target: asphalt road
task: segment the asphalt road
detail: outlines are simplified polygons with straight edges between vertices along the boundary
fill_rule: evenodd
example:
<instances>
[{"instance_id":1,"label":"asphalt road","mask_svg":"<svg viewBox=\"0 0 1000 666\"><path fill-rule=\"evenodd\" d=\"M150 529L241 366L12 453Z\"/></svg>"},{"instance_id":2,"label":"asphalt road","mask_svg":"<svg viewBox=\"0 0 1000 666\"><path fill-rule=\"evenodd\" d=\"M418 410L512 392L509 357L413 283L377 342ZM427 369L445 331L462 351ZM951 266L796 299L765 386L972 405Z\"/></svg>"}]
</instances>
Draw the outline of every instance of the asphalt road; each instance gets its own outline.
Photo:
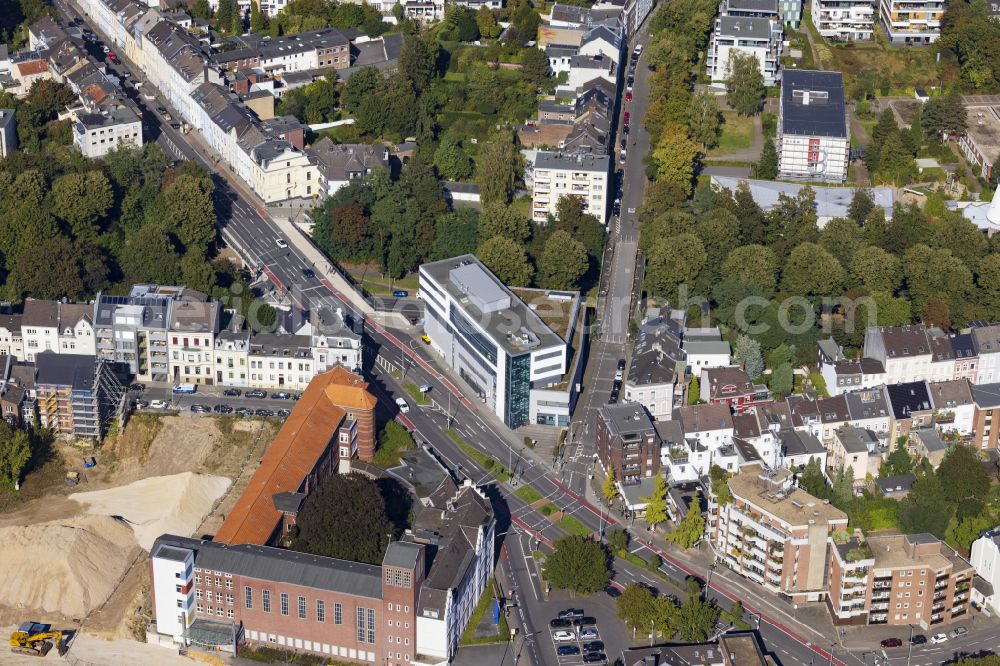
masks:
<instances>
[{"instance_id":1,"label":"asphalt road","mask_svg":"<svg viewBox=\"0 0 1000 666\"><path fill-rule=\"evenodd\" d=\"M408 397L398 380L374 361L379 354L399 366L402 358L409 359L403 381L429 385L434 402L428 407L413 406L407 415L397 415L419 440L435 448L454 468L481 485L496 481L446 433L449 426L469 445L513 469L519 484L529 484L550 501L596 533L608 524L605 516L521 447L516 438L479 413L475 405L424 357L426 349L411 349L409 333L387 330L369 321L366 327L369 343L366 370L374 391L387 406L398 396ZM175 158L196 160L215 174L222 234L247 263L260 269L287 297L302 308L340 307L354 314L349 302L325 280L305 278L303 269L312 268L293 246L282 248L275 242L283 234L251 198L218 175L216 166L191 147L187 138L152 112L154 105L138 97L151 138L160 142ZM642 196L641 157L649 150L641 123L647 96L644 68L640 61L631 113L635 146L630 147L621 228L613 230L615 251L609 293L624 302L629 299L633 281L630 243L634 244L637 221L629 209L638 206ZM501 521L512 525L515 532L549 543L566 533L523 502L505 482L490 485ZM806 663L828 655L815 651L785 630L770 624L765 617L760 629L766 644L785 663ZM992 633L976 632L939 648L942 658L958 649L972 652L979 647L999 644L1000 630L991 624ZM620 585L635 580L657 585L648 572L619 561L616 565L616 580ZM623 344L628 312L627 304L616 316L614 307L606 309L605 330L619 332ZM618 358L607 350L591 371L591 377L608 377L606 366ZM687 573L667 560L663 570L676 582L682 582ZM914 664L934 663L934 653L914 650ZM548 620L541 609L539 617L528 617L529 627L544 627ZM584 475L563 469L563 473L575 486ZM551 663L540 645L533 663ZM849 658L851 663L863 663L858 655L837 653L838 661ZM266 400L261 405L277 410L284 401ZM712 582L713 594L727 592L719 584ZM525 599L526 583L519 583L517 594ZM68 10L63 0L57 0L57 8L65 14ZM651 554L640 548L636 553L644 558ZM140 80L139 71L132 70L132 80ZM608 315L625 324L608 323ZM588 456L577 455L577 463Z\"/></svg>"}]
</instances>

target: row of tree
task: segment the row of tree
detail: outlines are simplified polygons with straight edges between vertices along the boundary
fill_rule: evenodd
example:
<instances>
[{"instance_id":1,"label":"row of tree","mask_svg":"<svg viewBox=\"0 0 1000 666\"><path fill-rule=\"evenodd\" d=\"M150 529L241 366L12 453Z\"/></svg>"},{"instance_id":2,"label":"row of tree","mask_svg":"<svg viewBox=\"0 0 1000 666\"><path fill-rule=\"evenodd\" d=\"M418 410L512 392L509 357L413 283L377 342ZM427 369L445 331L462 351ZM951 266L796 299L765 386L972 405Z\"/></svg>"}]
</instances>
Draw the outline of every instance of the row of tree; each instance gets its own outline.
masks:
<instances>
[{"instance_id":1,"label":"row of tree","mask_svg":"<svg viewBox=\"0 0 1000 666\"><path fill-rule=\"evenodd\" d=\"M766 352L793 343L806 359L822 325L831 326L834 336L845 346L856 349L862 342L865 324L900 325L921 321L946 328L974 319L992 319L1000 315L1000 256L995 243L959 214L929 202L923 210L914 205L895 204L890 221L868 191L858 190L845 217L834 219L818 228L814 193L807 186L795 197L782 196L775 207L764 213L744 184L732 192L700 188L692 201L683 201L681 192L653 185L641 221L640 246L646 257L646 290L669 301L680 298L710 304L715 320L736 331L767 325L754 336ZM811 304L843 297L850 303L830 303L836 316L824 321ZM787 297L803 297L809 302L784 311L785 325L778 320ZM760 304L746 308L749 296Z\"/></svg>"},{"instance_id":2,"label":"row of tree","mask_svg":"<svg viewBox=\"0 0 1000 666\"><path fill-rule=\"evenodd\" d=\"M970 89L981 90L996 90L1000 85L1000 58L994 46L1000 42L1000 25L991 16L986 2L977 0L972 2L963 1L947 3L941 26L941 37L937 44L939 50L949 49L957 55L962 79Z\"/></svg>"}]
</instances>

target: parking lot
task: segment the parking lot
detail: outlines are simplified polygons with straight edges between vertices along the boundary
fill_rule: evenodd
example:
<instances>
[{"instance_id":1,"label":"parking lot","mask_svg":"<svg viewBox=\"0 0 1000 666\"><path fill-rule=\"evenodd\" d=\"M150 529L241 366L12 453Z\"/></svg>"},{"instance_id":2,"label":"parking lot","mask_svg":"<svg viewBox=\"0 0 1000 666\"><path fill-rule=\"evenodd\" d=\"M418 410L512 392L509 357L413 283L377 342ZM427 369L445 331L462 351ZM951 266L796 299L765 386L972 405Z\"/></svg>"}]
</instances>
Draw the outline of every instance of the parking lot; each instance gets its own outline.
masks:
<instances>
[{"instance_id":1,"label":"parking lot","mask_svg":"<svg viewBox=\"0 0 1000 666\"><path fill-rule=\"evenodd\" d=\"M604 644L595 617L583 615L583 608L561 610L559 616L551 620L548 627L549 636L558 664L569 666L588 663L597 664L607 663Z\"/></svg>"}]
</instances>

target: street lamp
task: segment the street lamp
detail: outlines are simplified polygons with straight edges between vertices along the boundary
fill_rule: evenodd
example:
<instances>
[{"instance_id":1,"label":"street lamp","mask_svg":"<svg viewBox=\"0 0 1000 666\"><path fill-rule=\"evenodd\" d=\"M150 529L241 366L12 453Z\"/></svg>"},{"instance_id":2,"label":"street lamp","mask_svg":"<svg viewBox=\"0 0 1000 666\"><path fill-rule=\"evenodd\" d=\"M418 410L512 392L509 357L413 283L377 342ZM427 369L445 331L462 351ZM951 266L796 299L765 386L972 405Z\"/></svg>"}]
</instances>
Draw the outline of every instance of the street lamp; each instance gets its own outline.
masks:
<instances>
[{"instance_id":1,"label":"street lamp","mask_svg":"<svg viewBox=\"0 0 1000 666\"><path fill-rule=\"evenodd\" d=\"M654 646L653 645L653 640L654 634L653 630L654 624L654 620L650 619L650 647Z\"/></svg>"},{"instance_id":2,"label":"street lamp","mask_svg":"<svg viewBox=\"0 0 1000 666\"><path fill-rule=\"evenodd\" d=\"M909 666L911 657L912 649L912 641L914 629L913 625L911 623L910 630L909 641L907 655L907 666Z\"/></svg>"},{"instance_id":3,"label":"street lamp","mask_svg":"<svg viewBox=\"0 0 1000 666\"><path fill-rule=\"evenodd\" d=\"M708 575L706 583L705 590L704 600L707 600L710 590L711 578L716 566L714 562L708 566Z\"/></svg>"}]
</instances>

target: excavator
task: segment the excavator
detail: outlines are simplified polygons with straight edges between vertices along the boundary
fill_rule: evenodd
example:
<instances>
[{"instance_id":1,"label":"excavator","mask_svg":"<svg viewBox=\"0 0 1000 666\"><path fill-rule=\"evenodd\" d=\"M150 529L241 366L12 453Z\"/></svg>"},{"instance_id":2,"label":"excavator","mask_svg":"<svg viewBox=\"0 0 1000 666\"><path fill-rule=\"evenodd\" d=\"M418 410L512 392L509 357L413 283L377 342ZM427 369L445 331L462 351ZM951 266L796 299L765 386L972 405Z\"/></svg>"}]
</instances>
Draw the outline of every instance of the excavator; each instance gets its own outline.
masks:
<instances>
[{"instance_id":1,"label":"excavator","mask_svg":"<svg viewBox=\"0 0 1000 666\"><path fill-rule=\"evenodd\" d=\"M10 647L12 652L22 654L43 657L52 649L53 645L57 647L60 657L66 653L66 647L63 643L63 633L59 631L50 631L50 625L31 622L25 622L14 632L10 636Z\"/></svg>"}]
</instances>

